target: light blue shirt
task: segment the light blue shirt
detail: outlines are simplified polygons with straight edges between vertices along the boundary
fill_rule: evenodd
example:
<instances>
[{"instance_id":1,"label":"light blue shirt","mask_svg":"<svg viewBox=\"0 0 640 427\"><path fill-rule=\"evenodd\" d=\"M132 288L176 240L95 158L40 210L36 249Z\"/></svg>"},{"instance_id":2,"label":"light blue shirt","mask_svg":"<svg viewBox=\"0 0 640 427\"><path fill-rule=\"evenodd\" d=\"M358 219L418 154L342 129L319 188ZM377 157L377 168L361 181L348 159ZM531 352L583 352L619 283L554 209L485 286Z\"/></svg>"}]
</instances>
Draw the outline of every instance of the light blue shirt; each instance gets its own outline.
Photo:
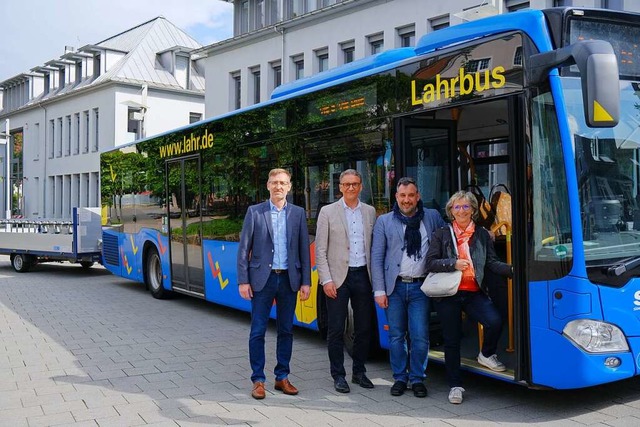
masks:
<instances>
[{"instance_id":1,"label":"light blue shirt","mask_svg":"<svg viewBox=\"0 0 640 427\"><path fill-rule=\"evenodd\" d=\"M276 206L269 200L272 225L274 236L273 235L274 243L274 253L272 269L281 269L285 270L288 269L287 246L286 211L287 206L286 202L281 210L278 210Z\"/></svg>"},{"instance_id":2,"label":"light blue shirt","mask_svg":"<svg viewBox=\"0 0 640 427\"><path fill-rule=\"evenodd\" d=\"M346 218L349 243L349 267L357 267L366 265L366 261L364 235L364 229L361 205L360 200L354 209L351 209L342 198L342 202Z\"/></svg>"}]
</instances>

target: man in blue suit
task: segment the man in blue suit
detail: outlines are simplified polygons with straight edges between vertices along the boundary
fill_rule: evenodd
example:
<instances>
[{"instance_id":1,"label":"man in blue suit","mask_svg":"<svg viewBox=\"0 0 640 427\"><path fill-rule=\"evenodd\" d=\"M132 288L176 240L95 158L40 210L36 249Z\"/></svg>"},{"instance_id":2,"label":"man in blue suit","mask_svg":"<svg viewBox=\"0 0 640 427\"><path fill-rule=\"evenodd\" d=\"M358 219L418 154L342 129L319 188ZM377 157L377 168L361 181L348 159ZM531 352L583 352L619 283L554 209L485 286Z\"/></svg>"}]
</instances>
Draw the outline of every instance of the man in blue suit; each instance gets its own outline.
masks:
<instances>
[{"instance_id":1,"label":"man in blue suit","mask_svg":"<svg viewBox=\"0 0 640 427\"><path fill-rule=\"evenodd\" d=\"M298 291L302 302L309 298L311 281L309 239L305 211L300 207L287 202L286 198L291 186L290 173L283 169L272 169L269 174L267 185L270 195L268 201L249 207L243 223L237 259L237 270L240 296L252 302L251 329L249 341L249 353L252 372L251 379L253 383L252 397L262 400L265 396L265 335L273 302L276 301L277 335L275 378L275 389L289 395L294 395L299 392L288 380L293 342L293 323Z\"/></svg>"},{"instance_id":2,"label":"man in blue suit","mask_svg":"<svg viewBox=\"0 0 640 427\"><path fill-rule=\"evenodd\" d=\"M426 397L427 391L424 383L429 347L429 326L430 304L428 297L421 292L420 287L426 275L426 254L432 232L445 225L441 216L435 209L424 209L415 179L405 177L400 179L397 184L396 201L392 211L377 218L373 231L371 261L372 284L375 301L381 308L386 309L387 321L389 328L390 363L395 381L390 391L392 396L402 396L409 383L416 397ZM408 341L411 347L408 352Z\"/></svg>"}]
</instances>

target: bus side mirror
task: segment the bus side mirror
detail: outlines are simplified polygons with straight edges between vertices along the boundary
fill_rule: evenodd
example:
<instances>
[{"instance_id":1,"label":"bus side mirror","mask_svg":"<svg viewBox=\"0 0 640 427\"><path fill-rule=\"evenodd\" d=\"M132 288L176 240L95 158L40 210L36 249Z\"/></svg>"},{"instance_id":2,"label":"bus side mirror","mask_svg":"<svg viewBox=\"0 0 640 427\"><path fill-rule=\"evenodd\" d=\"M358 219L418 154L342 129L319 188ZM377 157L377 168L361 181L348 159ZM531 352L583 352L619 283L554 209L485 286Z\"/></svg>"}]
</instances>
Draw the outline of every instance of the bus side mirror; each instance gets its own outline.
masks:
<instances>
[{"instance_id":1,"label":"bus side mirror","mask_svg":"<svg viewBox=\"0 0 640 427\"><path fill-rule=\"evenodd\" d=\"M583 97L583 103L586 124L590 127L599 128L613 127L618 124L620 113L620 91L617 59L610 43L598 39L578 42L566 47L552 51L531 56L529 60L528 79L530 84L535 84L543 82L551 68L576 64L580 72Z\"/></svg>"}]
</instances>

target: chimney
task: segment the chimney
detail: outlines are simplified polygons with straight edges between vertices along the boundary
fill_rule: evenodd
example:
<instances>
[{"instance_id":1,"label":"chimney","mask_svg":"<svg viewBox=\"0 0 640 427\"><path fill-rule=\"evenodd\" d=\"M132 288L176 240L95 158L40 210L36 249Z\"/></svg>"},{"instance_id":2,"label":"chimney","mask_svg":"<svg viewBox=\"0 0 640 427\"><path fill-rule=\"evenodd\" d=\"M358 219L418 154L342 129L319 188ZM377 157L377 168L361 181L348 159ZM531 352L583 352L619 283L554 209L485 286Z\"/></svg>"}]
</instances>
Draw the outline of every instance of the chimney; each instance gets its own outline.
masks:
<instances>
[{"instance_id":1,"label":"chimney","mask_svg":"<svg viewBox=\"0 0 640 427\"><path fill-rule=\"evenodd\" d=\"M65 45L64 51L65 55L67 53L74 52L75 50L75 48L73 46Z\"/></svg>"}]
</instances>

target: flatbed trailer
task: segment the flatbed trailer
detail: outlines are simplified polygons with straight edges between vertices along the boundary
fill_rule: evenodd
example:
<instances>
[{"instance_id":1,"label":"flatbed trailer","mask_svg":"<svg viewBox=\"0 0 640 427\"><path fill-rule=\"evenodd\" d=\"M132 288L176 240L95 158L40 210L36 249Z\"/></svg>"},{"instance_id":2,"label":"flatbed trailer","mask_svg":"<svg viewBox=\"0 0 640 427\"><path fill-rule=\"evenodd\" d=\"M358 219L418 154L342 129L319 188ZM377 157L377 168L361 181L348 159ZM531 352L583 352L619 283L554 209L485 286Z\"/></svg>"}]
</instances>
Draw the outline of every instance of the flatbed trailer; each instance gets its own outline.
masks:
<instances>
[{"instance_id":1,"label":"flatbed trailer","mask_svg":"<svg viewBox=\"0 0 640 427\"><path fill-rule=\"evenodd\" d=\"M0 220L0 254L10 256L11 263L16 272L25 272L38 263L67 261L73 263L78 263L84 268L90 268L95 262L101 262L101 221L100 208L73 208L72 220L46 220L10 219Z\"/></svg>"}]
</instances>

